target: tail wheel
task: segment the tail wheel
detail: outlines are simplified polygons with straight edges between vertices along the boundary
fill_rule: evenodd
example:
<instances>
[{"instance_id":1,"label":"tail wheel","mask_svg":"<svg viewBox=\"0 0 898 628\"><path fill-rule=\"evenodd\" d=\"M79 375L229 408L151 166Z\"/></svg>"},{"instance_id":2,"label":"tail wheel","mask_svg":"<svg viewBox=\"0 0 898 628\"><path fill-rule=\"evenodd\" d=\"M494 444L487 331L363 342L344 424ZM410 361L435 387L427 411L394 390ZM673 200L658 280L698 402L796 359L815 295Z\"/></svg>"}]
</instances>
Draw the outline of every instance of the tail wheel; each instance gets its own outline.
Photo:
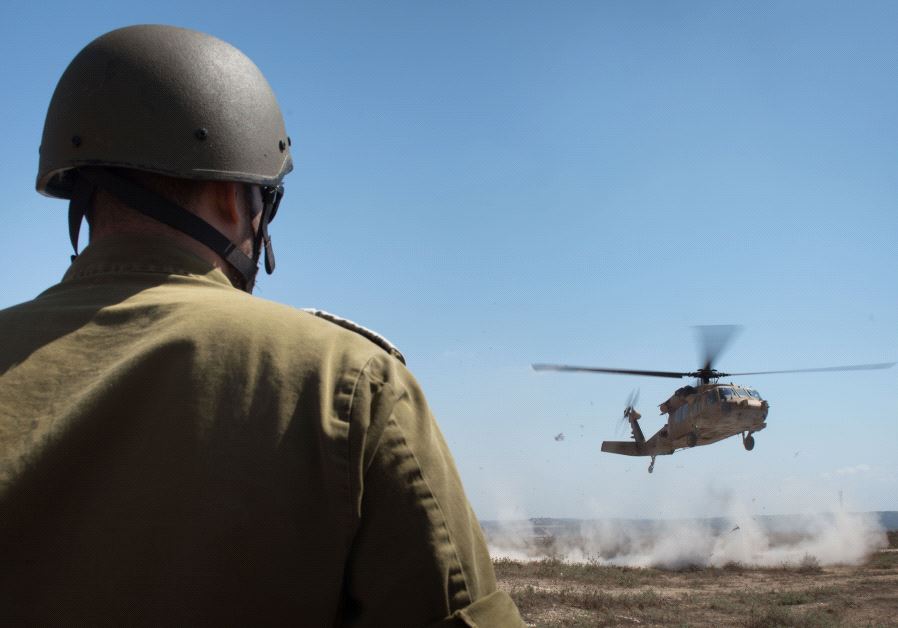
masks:
<instances>
[{"instance_id":1,"label":"tail wheel","mask_svg":"<svg viewBox=\"0 0 898 628\"><path fill-rule=\"evenodd\" d=\"M743 442L744 448L748 451L754 450L755 442L753 436L749 434L749 435L743 438Z\"/></svg>"}]
</instances>

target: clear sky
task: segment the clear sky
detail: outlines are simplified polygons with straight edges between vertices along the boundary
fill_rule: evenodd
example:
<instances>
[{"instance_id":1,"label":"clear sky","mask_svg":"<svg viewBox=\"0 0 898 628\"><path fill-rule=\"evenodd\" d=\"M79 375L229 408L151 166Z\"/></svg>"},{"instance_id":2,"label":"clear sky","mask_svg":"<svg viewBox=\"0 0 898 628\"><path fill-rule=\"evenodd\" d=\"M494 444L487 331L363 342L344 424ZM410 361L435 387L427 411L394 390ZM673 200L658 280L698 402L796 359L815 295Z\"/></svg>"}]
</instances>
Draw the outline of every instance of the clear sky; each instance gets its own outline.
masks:
<instances>
[{"instance_id":1,"label":"clear sky","mask_svg":"<svg viewBox=\"0 0 898 628\"><path fill-rule=\"evenodd\" d=\"M640 387L644 432L652 433L663 424L655 409L680 383L634 377L532 372L531 361L679 371L699 367L692 325L732 323L745 329L719 363L721 370L750 371L893 361L898 352L898 2L435 2L32 2L5 0L0 6L0 120L0 181L4 194L0 307L29 299L60 278L69 260L64 203L34 193L38 145L48 100L63 69L83 45L108 30L133 23L168 23L211 32L244 50L270 79L284 111L296 162L273 232L279 271L261 280L259 295L298 306L323 308L370 326L398 344L427 393L478 513L483 518L536 516L581 517L714 515L733 497L757 513L803 512L834 503L841 489L846 505L861 510L898 509L898 369L865 373L780 375L746 378L771 404L769 420L751 453L737 439L660 458L651 476L645 459L602 454L600 441L629 435L616 424L631 389Z\"/></svg>"}]
</instances>

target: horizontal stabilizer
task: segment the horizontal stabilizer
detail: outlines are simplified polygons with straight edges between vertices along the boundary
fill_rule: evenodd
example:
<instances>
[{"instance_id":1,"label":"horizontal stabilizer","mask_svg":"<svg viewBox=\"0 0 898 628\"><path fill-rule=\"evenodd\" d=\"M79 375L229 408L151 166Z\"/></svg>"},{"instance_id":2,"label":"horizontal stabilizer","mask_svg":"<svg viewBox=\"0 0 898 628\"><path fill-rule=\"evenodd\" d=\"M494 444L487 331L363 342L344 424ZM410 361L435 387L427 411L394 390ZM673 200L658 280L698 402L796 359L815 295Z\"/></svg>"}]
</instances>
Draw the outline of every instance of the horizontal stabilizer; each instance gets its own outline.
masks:
<instances>
[{"instance_id":1,"label":"horizontal stabilizer","mask_svg":"<svg viewBox=\"0 0 898 628\"><path fill-rule=\"evenodd\" d=\"M603 452L634 456L645 456L650 454L645 452L645 448L639 443L628 441L603 441L601 448Z\"/></svg>"}]
</instances>

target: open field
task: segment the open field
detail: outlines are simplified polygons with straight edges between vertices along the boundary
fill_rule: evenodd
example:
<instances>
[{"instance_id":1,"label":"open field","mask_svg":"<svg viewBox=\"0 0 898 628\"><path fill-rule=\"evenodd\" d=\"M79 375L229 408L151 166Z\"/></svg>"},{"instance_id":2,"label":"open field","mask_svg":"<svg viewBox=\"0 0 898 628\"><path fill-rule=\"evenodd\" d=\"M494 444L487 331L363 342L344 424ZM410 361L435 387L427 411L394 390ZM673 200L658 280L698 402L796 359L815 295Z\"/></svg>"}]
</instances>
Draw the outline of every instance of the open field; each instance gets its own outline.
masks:
<instances>
[{"instance_id":1,"label":"open field","mask_svg":"<svg viewBox=\"0 0 898 628\"><path fill-rule=\"evenodd\" d=\"M666 570L566 563L553 559L525 562L502 559L495 561L499 586L513 597L527 623L534 626L742 626L752 628L787 626L898 626L898 533L890 532L890 548L876 552L860 566L820 566L810 557L800 565L780 568L747 568L736 564L714 567Z\"/></svg>"}]
</instances>

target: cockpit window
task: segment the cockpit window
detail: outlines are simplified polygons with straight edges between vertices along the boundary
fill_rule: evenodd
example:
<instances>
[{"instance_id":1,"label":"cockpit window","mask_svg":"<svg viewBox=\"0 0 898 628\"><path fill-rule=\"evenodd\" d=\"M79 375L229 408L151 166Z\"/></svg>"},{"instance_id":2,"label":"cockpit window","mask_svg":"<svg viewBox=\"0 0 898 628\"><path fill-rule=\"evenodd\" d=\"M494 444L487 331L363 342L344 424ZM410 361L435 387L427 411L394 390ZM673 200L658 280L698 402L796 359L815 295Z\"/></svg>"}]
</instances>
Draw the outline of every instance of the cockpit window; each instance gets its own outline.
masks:
<instances>
[{"instance_id":1,"label":"cockpit window","mask_svg":"<svg viewBox=\"0 0 898 628\"><path fill-rule=\"evenodd\" d=\"M735 394L732 388L722 387L717 389L719 392L722 399L726 400L734 398Z\"/></svg>"},{"instance_id":2,"label":"cockpit window","mask_svg":"<svg viewBox=\"0 0 898 628\"><path fill-rule=\"evenodd\" d=\"M759 394L756 390L752 389L746 389L746 391L750 397L755 399L760 400L761 398Z\"/></svg>"}]
</instances>

